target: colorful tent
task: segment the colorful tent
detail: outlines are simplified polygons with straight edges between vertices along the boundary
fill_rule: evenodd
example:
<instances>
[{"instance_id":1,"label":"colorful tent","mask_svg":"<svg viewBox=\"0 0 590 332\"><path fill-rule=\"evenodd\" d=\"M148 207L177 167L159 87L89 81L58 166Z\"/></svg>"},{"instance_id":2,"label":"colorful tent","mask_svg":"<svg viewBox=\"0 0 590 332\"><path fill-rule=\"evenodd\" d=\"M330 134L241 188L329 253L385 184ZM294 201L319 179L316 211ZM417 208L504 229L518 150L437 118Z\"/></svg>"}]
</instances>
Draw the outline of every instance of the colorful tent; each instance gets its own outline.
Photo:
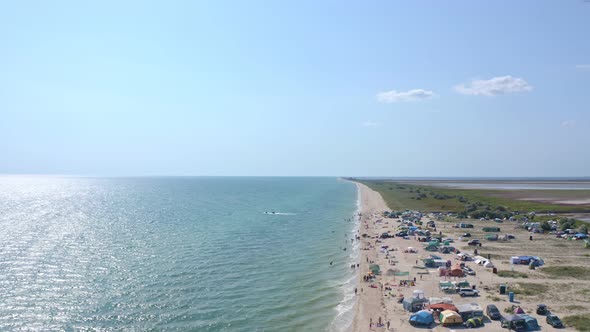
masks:
<instances>
[{"instance_id":1,"label":"colorful tent","mask_svg":"<svg viewBox=\"0 0 590 332\"><path fill-rule=\"evenodd\" d=\"M378 275L380 274L380 266L376 264L371 264L369 268L373 274Z\"/></svg>"},{"instance_id":2,"label":"colorful tent","mask_svg":"<svg viewBox=\"0 0 590 332\"><path fill-rule=\"evenodd\" d=\"M446 310L441 312L440 317L440 321L443 326L445 326L457 324L461 324L463 321L462 317L456 312L450 310Z\"/></svg>"},{"instance_id":3,"label":"colorful tent","mask_svg":"<svg viewBox=\"0 0 590 332\"><path fill-rule=\"evenodd\" d=\"M483 321L481 318L477 317L472 317L474 318L470 318L465 322L465 326L469 328L474 328L479 327L484 325Z\"/></svg>"},{"instance_id":4,"label":"colorful tent","mask_svg":"<svg viewBox=\"0 0 590 332\"><path fill-rule=\"evenodd\" d=\"M427 326L431 325L434 321L434 319L432 313L426 310L421 310L415 314L410 317L410 323L414 326Z\"/></svg>"},{"instance_id":5,"label":"colorful tent","mask_svg":"<svg viewBox=\"0 0 590 332\"><path fill-rule=\"evenodd\" d=\"M450 270L449 275L455 277L462 277L464 276L464 272L459 265L456 265Z\"/></svg>"},{"instance_id":6,"label":"colorful tent","mask_svg":"<svg viewBox=\"0 0 590 332\"><path fill-rule=\"evenodd\" d=\"M429 309L440 311L444 311L448 310L458 312L458 311L457 307L452 304L448 303L436 303L438 304L433 304L429 306Z\"/></svg>"}]
</instances>

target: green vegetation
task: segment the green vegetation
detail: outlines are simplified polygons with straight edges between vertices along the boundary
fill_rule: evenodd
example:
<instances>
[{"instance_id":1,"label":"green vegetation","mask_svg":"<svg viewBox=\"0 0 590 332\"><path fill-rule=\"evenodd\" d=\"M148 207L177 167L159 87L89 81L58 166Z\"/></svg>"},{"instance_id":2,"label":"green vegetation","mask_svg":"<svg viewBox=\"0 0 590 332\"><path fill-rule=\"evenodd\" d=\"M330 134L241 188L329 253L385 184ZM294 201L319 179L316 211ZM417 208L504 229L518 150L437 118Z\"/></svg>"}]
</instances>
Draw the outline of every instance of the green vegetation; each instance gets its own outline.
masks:
<instances>
[{"instance_id":1,"label":"green vegetation","mask_svg":"<svg viewBox=\"0 0 590 332\"><path fill-rule=\"evenodd\" d=\"M586 280L590 280L590 268L581 266L551 266L547 267L540 268L540 271L554 278L573 278Z\"/></svg>"},{"instance_id":2,"label":"green vegetation","mask_svg":"<svg viewBox=\"0 0 590 332\"><path fill-rule=\"evenodd\" d=\"M484 253L480 253L481 256L486 258L489 257L490 259L497 260L508 260L510 257L510 255L500 254ZM468 247L467 251L468 250L473 248L472 247Z\"/></svg>"},{"instance_id":3,"label":"green vegetation","mask_svg":"<svg viewBox=\"0 0 590 332\"><path fill-rule=\"evenodd\" d=\"M578 330L579 331L586 332L590 331L590 314L578 314L580 315L575 315L564 317L562 320L566 325L574 328Z\"/></svg>"},{"instance_id":4,"label":"green vegetation","mask_svg":"<svg viewBox=\"0 0 590 332\"><path fill-rule=\"evenodd\" d=\"M551 231L551 226L548 222L548 221L545 220L540 223L540 228L544 231L549 232L547 231Z\"/></svg>"},{"instance_id":5,"label":"green vegetation","mask_svg":"<svg viewBox=\"0 0 590 332\"><path fill-rule=\"evenodd\" d=\"M495 302L503 301L506 299L496 296L487 296L489 299Z\"/></svg>"},{"instance_id":6,"label":"green vegetation","mask_svg":"<svg viewBox=\"0 0 590 332\"><path fill-rule=\"evenodd\" d=\"M586 307L579 305L568 305L563 308L569 311L577 311L586 309Z\"/></svg>"},{"instance_id":7,"label":"green vegetation","mask_svg":"<svg viewBox=\"0 0 590 332\"><path fill-rule=\"evenodd\" d=\"M470 189L444 188L425 186L381 180L364 180L359 181L381 194L390 208L394 210L403 210L407 209L425 211L456 212L459 217L486 218L507 218L521 211L528 212L590 212L590 206L572 206L553 204L534 201L528 201L511 198L510 194L516 192L507 190ZM588 191L559 191L568 195L588 195ZM552 191L529 190L526 192L548 193L548 196ZM528 216L533 220L536 216Z\"/></svg>"},{"instance_id":8,"label":"green vegetation","mask_svg":"<svg viewBox=\"0 0 590 332\"><path fill-rule=\"evenodd\" d=\"M548 291L550 287L546 284L530 283L518 283L516 287L514 288L509 289L516 294L527 296L532 296L544 293Z\"/></svg>"},{"instance_id":9,"label":"green vegetation","mask_svg":"<svg viewBox=\"0 0 590 332\"><path fill-rule=\"evenodd\" d=\"M501 277L518 278L528 278L528 275L525 273L520 272L516 271L503 270L499 271L498 271L497 275Z\"/></svg>"}]
</instances>

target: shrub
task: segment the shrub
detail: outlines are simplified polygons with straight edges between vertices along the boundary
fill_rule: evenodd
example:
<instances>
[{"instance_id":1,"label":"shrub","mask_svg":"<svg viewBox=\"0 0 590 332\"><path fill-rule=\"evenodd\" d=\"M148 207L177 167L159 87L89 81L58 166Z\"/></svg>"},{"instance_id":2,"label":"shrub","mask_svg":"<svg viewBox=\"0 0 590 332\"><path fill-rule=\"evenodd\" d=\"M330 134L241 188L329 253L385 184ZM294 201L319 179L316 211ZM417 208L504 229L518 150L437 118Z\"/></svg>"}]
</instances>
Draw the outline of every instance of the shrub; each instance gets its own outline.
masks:
<instances>
[{"instance_id":1,"label":"shrub","mask_svg":"<svg viewBox=\"0 0 590 332\"><path fill-rule=\"evenodd\" d=\"M542 221L540 225L540 228L545 231L551 231L551 225L546 221Z\"/></svg>"}]
</instances>

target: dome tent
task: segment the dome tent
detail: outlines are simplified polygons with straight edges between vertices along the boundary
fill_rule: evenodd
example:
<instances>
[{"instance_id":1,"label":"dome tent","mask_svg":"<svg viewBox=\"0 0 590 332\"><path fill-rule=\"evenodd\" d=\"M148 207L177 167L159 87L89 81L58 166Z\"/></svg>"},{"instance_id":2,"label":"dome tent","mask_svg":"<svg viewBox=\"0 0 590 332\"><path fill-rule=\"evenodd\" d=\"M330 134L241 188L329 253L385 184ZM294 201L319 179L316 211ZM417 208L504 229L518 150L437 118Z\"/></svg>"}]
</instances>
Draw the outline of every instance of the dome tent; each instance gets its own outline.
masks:
<instances>
[{"instance_id":1,"label":"dome tent","mask_svg":"<svg viewBox=\"0 0 590 332\"><path fill-rule=\"evenodd\" d=\"M419 325L424 326L428 326L430 325L435 321L431 312L426 310L422 310L411 316L409 320L412 325L414 326Z\"/></svg>"}]
</instances>

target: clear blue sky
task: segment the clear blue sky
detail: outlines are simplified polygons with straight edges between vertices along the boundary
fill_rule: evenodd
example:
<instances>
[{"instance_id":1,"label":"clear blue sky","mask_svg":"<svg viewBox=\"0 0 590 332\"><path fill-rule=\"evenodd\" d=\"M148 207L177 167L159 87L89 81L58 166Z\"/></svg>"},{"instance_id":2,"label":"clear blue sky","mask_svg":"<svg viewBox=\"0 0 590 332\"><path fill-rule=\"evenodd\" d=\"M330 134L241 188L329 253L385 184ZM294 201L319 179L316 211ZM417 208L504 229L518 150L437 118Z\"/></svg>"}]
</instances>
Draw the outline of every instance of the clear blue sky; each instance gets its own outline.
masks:
<instances>
[{"instance_id":1,"label":"clear blue sky","mask_svg":"<svg viewBox=\"0 0 590 332\"><path fill-rule=\"evenodd\" d=\"M537 1L215 1L97 1L90 4L84 1L5 1L0 10L0 173L103 175L302 175L387 176L590 176L590 3L582 0Z\"/></svg>"}]
</instances>

